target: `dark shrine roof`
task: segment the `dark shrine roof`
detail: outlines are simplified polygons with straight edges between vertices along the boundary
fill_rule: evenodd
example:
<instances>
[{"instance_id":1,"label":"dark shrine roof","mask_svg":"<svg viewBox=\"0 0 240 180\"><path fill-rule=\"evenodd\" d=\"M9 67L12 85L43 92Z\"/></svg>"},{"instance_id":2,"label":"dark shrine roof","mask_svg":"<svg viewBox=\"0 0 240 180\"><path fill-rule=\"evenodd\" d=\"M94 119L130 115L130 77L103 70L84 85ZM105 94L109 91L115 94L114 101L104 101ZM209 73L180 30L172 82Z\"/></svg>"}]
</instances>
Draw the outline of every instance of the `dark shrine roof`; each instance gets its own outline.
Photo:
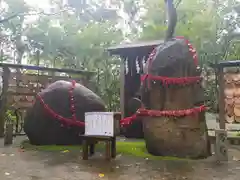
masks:
<instances>
[{"instance_id":1,"label":"dark shrine roof","mask_svg":"<svg viewBox=\"0 0 240 180\"><path fill-rule=\"evenodd\" d=\"M211 64L211 66L217 68L232 67L240 66L240 60L232 60L230 61L222 61L216 64Z\"/></svg>"},{"instance_id":2,"label":"dark shrine roof","mask_svg":"<svg viewBox=\"0 0 240 180\"><path fill-rule=\"evenodd\" d=\"M153 49L155 47L163 43L165 41L161 40L156 40L152 41L140 42L133 43L129 43L121 44L116 46L110 47L107 49L110 53L112 55L118 55L127 57L130 56L145 56L149 54Z\"/></svg>"}]
</instances>

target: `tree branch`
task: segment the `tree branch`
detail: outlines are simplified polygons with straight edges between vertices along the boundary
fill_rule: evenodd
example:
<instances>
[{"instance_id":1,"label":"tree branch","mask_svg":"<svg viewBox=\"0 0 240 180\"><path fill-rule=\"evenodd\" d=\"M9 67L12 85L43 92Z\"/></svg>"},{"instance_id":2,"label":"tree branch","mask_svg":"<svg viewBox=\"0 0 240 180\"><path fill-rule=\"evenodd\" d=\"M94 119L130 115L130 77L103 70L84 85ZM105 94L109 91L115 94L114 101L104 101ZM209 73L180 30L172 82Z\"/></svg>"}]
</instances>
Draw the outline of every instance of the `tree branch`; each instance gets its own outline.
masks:
<instances>
[{"instance_id":1,"label":"tree branch","mask_svg":"<svg viewBox=\"0 0 240 180\"><path fill-rule=\"evenodd\" d=\"M13 15L12 15L8 17L1 20L0 19L0 23L3 23L12 19L18 16L19 16L19 14L15 14Z\"/></svg>"},{"instance_id":2,"label":"tree branch","mask_svg":"<svg viewBox=\"0 0 240 180\"><path fill-rule=\"evenodd\" d=\"M175 3L175 7L178 8L178 7L182 1L183 0L177 0L179 1Z\"/></svg>"},{"instance_id":3,"label":"tree branch","mask_svg":"<svg viewBox=\"0 0 240 180\"><path fill-rule=\"evenodd\" d=\"M44 15L49 16L59 14L68 10L69 9L65 9L58 12L54 13L45 13L44 11L36 13L18 13L10 16L1 20L0 19L0 24L1 24L15 18L19 16L27 16L40 15Z\"/></svg>"}]
</instances>

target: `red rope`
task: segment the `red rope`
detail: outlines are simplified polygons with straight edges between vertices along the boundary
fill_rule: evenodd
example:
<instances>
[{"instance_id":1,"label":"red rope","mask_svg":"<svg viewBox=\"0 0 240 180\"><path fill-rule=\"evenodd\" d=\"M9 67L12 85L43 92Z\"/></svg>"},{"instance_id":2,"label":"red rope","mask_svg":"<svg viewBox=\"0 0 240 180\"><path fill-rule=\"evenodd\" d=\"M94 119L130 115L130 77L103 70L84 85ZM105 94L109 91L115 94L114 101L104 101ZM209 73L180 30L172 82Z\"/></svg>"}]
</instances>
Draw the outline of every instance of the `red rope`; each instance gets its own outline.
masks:
<instances>
[{"instance_id":1,"label":"red rope","mask_svg":"<svg viewBox=\"0 0 240 180\"><path fill-rule=\"evenodd\" d=\"M194 62L197 67L198 63L198 58L196 50L193 46L189 41L189 40L186 39L182 36L177 36L176 39L181 39L185 40L186 44L188 45L189 51L191 54L193 58Z\"/></svg>"},{"instance_id":2,"label":"red rope","mask_svg":"<svg viewBox=\"0 0 240 180\"><path fill-rule=\"evenodd\" d=\"M133 116L125 118L120 121L120 124L124 126L124 125L128 125L133 121L137 119L137 117L142 116L148 116L155 117L168 116L179 117L184 116L193 115L206 110L206 108L204 105L202 106L190 109L182 110L169 110L165 111L151 110L147 110L142 108L137 111ZM76 119L76 113L74 104L73 91L75 87L75 82L72 82L72 86L69 91L70 97L71 106L72 118L66 118L58 114L51 109L48 105L44 103L44 101L40 95L38 93L37 98L43 106L47 113L54 118L58 120L62 123L64 123L68 125L73 125L77 126L82 127L86 124L85 123L81 121Z\"/></svg>"},{"instance_id":3,"label":"red rope","mask_svg":"<svg viewBox=\"0 0 240 180\"><path fill-rule=\"evenodd\" d=\"M137 119L137 117L142 116L159 117L165 116L168 117L180 117L192 115L195 115L206 110L207 109L203 104L202 106L189 109L181 110L166 110L162 111L156 110L152 110L140 109L132 116L122 119L120 122L121 125L128 125L133 121Z\"/></svg>"},{"instance_id":4,"label":"red rope","mask_svg":"<svg viewBox=\"0 0 240 180\"><path fill-rule=\"evenodd\" d=\"M134 120L136 120L138 116L149 116L153 117L168 116L180 117L182 116L193 115L203 111L207 109L204 105L199 107L190 109L182 110L178 110L170 111L172 110L164 111L140 109L133 116L125 118L120 121L120 124L123 125L129 124ZM65 123L68 125L73 125L81 127L85 125L85 123L79 120L77 120L73 92L75 88L77 82L73 81L72 80L72 85L70 89L69 88L70 105L70 109L72 114L72 118L66 118L60 115L55 112L47 105L39 94L38 93L37 98L43 106L47 113L53 117L53 118L58 119L61 123ZM165 85L172 84L189 84L201 81L201 77L193 77L173 78L149 75L151 64L152 66L152 61L158 51L155 47L154 49L149 56L148 60L148 70L147 75L143 75L141 78L142 81L146 79L162 81ZM198 61L196 51L193 47L189 42L189 41L185 39L186 42L189 48L189 52L193 55L194 62L197 67ZM179 39L184 39L184 37L176 37ZM148 81L148 85L150 86L150 81Z\"/></svg>"},{"instance_id":5,"label":"red rope","mask_svg":"<svg viewBox=\"0 0 240 180\"><path fill-rule=\"evenodd\" d=\"M192 84L198 82L200 82L202 78L203 77L198 76L194 77L186 77L176 78L172 78L160 76L155 76L150 74L146 74L141 76L141 81L143 81L147 79L152 80L161 81L164 85L177 84L179 85L184 84Z\"/></svg>"},{"instance_id":6,"label":"red rope","mask_svg":"<svg viewBox=\"0 0 240 180\"><path fill-rule=\"evenodd\" d=\"M51 109L44 101L42 97L41 97L38 93L37 98L43 106L46 112L52 117L58 120L62 123L64 123L68 125L73 125L81 127L85 125L85 123L79 120L77 120L76 116L76 112L74 103L74 99L73 92L75 88L76 82L74 81L72 81L72 85L70 89L69 88L70 104L70 109L72 114L72 118L66 118L58 114Z\"/></svg>"},{"instance_id":7,"label":"red rope","mask_svg":"<svg viewBox=\"0 0 240 180\"><path fill-rule=\"evenodd\" d=\"M76 81L72 81L72 85L69 91L70 103L70 107L71 105L70 109L72 114L72 118L75 122L77 120L76 115L75 105L74 101L74 97L73 92L75 88L76 84Z\"/></svg>"},{"instance_id":8,"label":"red rope","mask_svg":"<svg viewBox=\"0 0 240 180\"><path fill-rule=\"evenodd\" d=\"M141 80L143 81L147 79L148 80L147 83L149 90L151 86L151 81L149 80L157 80L162 81L165 85L174 84L191 84L197 82L195 81L199 82L201 79L202 78L198 76L196 77L192 77L174 78L164 77L158 76L154 76L149 74L150 72L150 67L152 66L152 62L156 55L157 51L157 50L155 47L149 56L147 60L148 64L147 69L147 74L141 76ZM177 39L181 39L185 40L185 41L188 46L189 51L193 57L194 63L197 67L198 64L198 59L197 54L195 48L193 48L192 44L190 44L189 40L188 40L181 36L179 36L175 38Z\"/></svg>"}]
</instances>

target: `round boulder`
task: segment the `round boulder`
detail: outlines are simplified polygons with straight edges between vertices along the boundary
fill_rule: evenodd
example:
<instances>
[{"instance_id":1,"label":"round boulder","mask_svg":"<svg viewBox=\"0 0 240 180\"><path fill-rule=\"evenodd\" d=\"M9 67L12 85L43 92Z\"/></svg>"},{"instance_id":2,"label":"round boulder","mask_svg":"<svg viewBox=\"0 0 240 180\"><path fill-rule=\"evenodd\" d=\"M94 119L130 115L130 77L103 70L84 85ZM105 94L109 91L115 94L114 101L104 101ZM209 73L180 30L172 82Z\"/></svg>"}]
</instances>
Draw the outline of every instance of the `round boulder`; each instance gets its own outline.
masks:
<instances>
[{"instance_id":1,"label":"round boulder","mask_svg":"<svg viewBox=\"0 0 240 180\"><path fill-rule=\"evenodd\" d=\"M55 117L50 113L46 109L37 97L36 100L32 108L29 109L25 117L24 126L24 130L29 139L31 144L38 145L72 145L81 144L81 139L80 135L84 133L84 126L79 126L66 124L60 119ZM61 116L65 118L72 118L71 105L69 91L72 86L72 82L62 81L56 81L50 85L45 89L39 93L40 96L44 102L52 111ZM87 88L80 84L76 83L75 87L73 91L75 109L76 111L76 120L84 122L85 112L100 112L105 111L105 107L104 103L100 97L93 92Z\"/></svg>"}]
</instances>

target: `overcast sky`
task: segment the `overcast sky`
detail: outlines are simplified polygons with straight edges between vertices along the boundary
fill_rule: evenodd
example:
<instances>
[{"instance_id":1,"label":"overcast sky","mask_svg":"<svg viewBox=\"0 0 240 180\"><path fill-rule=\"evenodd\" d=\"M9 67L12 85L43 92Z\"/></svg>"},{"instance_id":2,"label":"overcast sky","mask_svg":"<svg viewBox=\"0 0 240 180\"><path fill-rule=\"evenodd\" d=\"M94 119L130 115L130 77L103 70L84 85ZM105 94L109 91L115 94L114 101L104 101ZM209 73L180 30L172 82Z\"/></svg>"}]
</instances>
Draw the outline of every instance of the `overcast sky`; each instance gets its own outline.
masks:
<instances>
[{"instance_id":1,"label":"overcast sky","mask_svg":"<svg viewBox=\"0 0 240 180\"><path fill-rule=\"evenodd\" d=\"M32 6L35 6L43 8L47 8L48 6L49 0L25 0L25 2L26 2Z\"/></svg>"}]
</instances>

